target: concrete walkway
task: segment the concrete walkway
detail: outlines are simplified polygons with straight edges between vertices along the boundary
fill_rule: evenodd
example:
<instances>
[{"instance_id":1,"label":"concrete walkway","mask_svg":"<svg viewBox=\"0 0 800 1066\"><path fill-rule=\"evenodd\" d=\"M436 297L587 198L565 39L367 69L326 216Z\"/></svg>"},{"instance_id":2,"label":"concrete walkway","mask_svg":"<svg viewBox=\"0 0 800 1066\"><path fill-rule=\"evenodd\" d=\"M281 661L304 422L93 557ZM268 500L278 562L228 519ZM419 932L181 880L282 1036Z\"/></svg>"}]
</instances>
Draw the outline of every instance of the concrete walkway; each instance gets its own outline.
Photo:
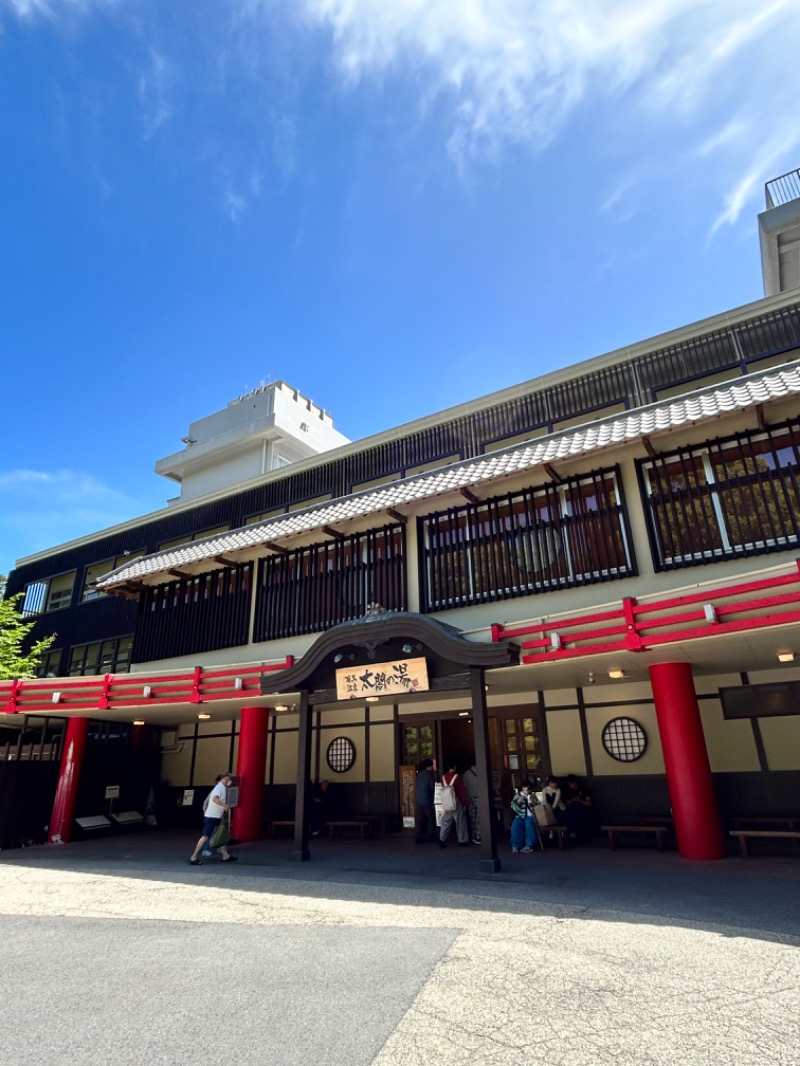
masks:
<instances>
[{"instance_id":1,"label":"concrete walkway","mask_svg":"<svg viewBox=\"0 0 800 1066\"><path fill-rule=\"evenodd\" d=\"M311 862L294 862L289 840L239 846L236 864L187 865L194 836L149 830L123 837L0 853L0 959L5 977L6 1061L27 1064L206 1064L225 1058L245 1066L341 1066L421 1064L620 1066L741 1063L797 1066L800 1032L796 1005L800 975L800 855L690 864L675 854L631 847L611 853L605 846L513 856L505 849L500 874L479 875L476 848L438 850L395 836L364 841L314 841Z\"/></svg>"}]
</instances>

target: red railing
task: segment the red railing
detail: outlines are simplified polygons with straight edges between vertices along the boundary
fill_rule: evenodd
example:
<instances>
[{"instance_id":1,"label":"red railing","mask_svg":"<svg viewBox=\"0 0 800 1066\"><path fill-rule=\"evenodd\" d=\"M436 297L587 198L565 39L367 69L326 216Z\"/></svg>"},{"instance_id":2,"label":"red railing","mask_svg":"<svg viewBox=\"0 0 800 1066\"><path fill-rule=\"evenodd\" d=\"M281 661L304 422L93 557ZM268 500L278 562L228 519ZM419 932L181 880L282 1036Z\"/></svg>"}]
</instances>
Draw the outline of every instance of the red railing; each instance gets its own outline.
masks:
<instances>
[{"instance_id":1,"label":"red railing","mask_svg":"<svg viewBox=\"0 0 800 1066\"><path fill-rule=\"evenodd\" d=\"M207 670L197 667L189 673L155 675L141 674L107 675L82 678L52 678L6 681L0 681L0 709L6 714L60 712L67 710L104 711L125 707L144 712L151 706L169 704L201 704L219 700L244 699L261 694L261 679L263 675L288 669L295 661L288 655L284 661L263 665Z\"/></svg>"},{"instance_id":2,"label":"red railing","mask_svg":"<svg viewBox=\"0 0 800 1066\"><path fill-rule=\"evenodd\" d=\"M521 642L523 663L554 661L608 652L639 651L671 643L800 622L800 559L790 573L644 603L632 598L622 600L619 606L600 612L515 626L492 625L493 642L529 636L533 638Z\"/></svg>"}]
</instances>

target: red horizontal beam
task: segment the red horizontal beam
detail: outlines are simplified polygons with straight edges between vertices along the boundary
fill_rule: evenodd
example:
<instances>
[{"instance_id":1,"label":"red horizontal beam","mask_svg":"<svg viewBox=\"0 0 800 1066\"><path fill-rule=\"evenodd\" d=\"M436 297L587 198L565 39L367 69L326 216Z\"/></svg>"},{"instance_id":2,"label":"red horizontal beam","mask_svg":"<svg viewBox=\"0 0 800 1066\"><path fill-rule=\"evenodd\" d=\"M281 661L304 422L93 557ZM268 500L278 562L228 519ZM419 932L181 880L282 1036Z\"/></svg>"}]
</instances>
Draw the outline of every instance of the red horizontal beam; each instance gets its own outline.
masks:
<instances>
[{"instance_id":1,"label":"red horizontal beam","mask_svg":"<svg viewBox=\"0 0 800 1066\"><path fill-rule=\"evenodd\" d=\"M643 614L698 602L707 603L717 599L778 587L785 585L800 584L800 569L798 572L725 587L716 590L701 592L645 604L636 603L633 609L636 615ZM800 568L800 559L797 566Z\"/></svg>"},{"instance_id":2,"label":"red horizontal beam","mask_svg":"<svg viewBox=\"0 0 800 1066\"><path fill-rule=\"evenodd\" d=\"M800 620L800 611L791 609L775 611L775 608L793 608L800 603L800 560L795 560L796 572L661 600L642 605L633 598L625 598L619 608L570 618L508 628L499 624L492 625L492 640L496 642L514 637L533 636L521 645L523 650L536 653L523 655L523 663L564 660L603 652L624 650L639 651L648 647L731 632L741 632ZM718 620L708 623L704 610L690 608L699 603L713 605ZM562 648L552 648L553 633L561 636ZM612 620L623 623L606 627L599 624ZM787 588L789 591L766 595L757 594ZM618 641L600 641L608 636L620 636ZM670 633L654 633L669 628Z\"/></svg>"},{"instance_id":3,"label":"red horizontal beam","mask_svg":"<svg viewBox=\"0 0 800 1066\"><path fill-rule=\"evenodd\" d=\"M81 679L54 678L44 679L18 679L8 682L0 682L0 703L4 703L4 713L12 714L67 710L107 710L125 706L140 709L150 706L180 703L198 703L223 699L244 699L260 693L259 679L262 675L282 671L294 665L294 657L288 655L282 662L238 668L226 668L205 672L199 667L186 674L160 674L110 675ZM151 687L151 696L141 694L145 686ZM60 692L60 700L53 704L52 695ZM242 678L242 688L235 688L236 678Z\"/></svg>"},{"instance_id":4,"label":"red horizontal beam","mask_svg":"<svg viewBox=\"0 0 800 1066\"><path fill-rule=\"evenodd\" d=\"M609 642L602 644L590 645L572 649L563 649L539 655L532 655L522 656L521 659L524 664L557 661L582 657L589 654L593 655L605 652L614 652L625 649L621 642Z\"/></svg>"}]
</instances>

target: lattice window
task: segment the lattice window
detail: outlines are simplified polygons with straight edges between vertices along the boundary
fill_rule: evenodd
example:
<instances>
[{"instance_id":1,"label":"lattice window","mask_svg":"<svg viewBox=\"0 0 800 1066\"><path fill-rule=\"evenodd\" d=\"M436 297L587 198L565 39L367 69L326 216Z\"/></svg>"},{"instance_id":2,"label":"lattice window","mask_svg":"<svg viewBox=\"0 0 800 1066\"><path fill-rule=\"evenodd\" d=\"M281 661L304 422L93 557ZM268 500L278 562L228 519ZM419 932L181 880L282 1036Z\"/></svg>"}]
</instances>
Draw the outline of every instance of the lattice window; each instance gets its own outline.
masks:
<instances>
[{"instance_id":1,"label":"lattice window","mask_svg":"<svg viewBox=\"0 0 800 1066\"><path fill-rule=\"evenodd\" d=\"M539 487L430 515L420 521L424 556L424 609L428 611L490 601L627 576L634 572L622 497L616 470L605 470L589 475Z\"/></svg>"},{"instance_id":2,"label":"lattice window","mask_svg":"<svg viewBox=\"0 0 800 1066\"><path fill-rule=\"evenodd\" d=\"M329 768L336 773L344 773L351 769L355 762L356 756L356 750L354 744L348 737L340 736L332 740L328 746L326 758Z\"/></svg>"},{"instance_id":3,"label":"lattice window","mask_svg":"<svg viewBox=\"0 0 800 1066\"><path fill-rule=\"evenodd\" d=\"M601 739L604 750L614 759L621 762L632 762L641 758L645 753L647 746L647 735L643 727L632 718L624 717L620 717L610 720L603 729Z\"/></svg>"},{"instance_id":4,"label":"lattice window","mask_svg":"<svg viewBox=\"0 0 800 1066\"><path fill-rule=\"evenodd\" d=\"M787 549L800 542L800 419L760 432L746 432L654 458L641 464L643 488L658 569L669 569L732 557Z\"/></svg>"}]
</instances>

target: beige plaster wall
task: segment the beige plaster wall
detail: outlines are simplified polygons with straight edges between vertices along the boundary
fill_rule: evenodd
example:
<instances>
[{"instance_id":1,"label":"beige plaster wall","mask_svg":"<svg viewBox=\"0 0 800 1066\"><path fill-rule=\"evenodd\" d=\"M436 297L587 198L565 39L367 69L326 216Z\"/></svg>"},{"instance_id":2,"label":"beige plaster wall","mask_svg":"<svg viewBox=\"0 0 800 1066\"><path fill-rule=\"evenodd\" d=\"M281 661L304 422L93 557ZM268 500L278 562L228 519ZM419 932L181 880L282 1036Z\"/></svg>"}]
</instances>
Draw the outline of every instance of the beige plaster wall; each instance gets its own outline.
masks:
<instances>
[{"instance_id":1,"label":"beige plaster wall","mask_svg":"<svg viewBox=\"0 0 800 1066\"><path fill-rule=\"evenodd\" d=\"M321 724L323 729L335 726L343 726L363 723L365 719L364 703L357 701L352 701L348 706L342 709L335 709L325 710L321 716Z\"/></svg>"},{"instance_id":2,"label":"beige plaster wall","mask_svg":"<svg viewBox=\"0 0 800 1066\"><path fill-rule=\"evenodd\" d=\"M396 760L393 723L389 722L381 724L373 724L370 728L370 781L393 781L396 777Z\"/></svg>"},{"instance_id":3,"label":"beige plaster wall","mask_svg":"<svg viewBox=\"0 0 800 1066\"><path fill-rule=\"evenodd\" d=\"M298 734L295 730L290 732L285 728L276 732L275 737L275 751L273 784L295 784L298 743Z\"/></svg>"},{"instance_id":4,"label":"beige plaster wall","mask_svg":"<svg viewBox=\"0 0 800 1066\"><path fill-rule=\"evenodd\" d=\"M800 718L793 716L781 717L761 718L759 722L769 770L800 770Z\"/></svg>"},{"instance_id":5,"label":"beige plaster wall","mask_svg":"<svg viewBox=\"0 0 800 1066\"><path fill-rule=\"evenodd\" d=\"M655 711L652 703L620 706L616 703L610 703L604 706L597 706L585 709L591 760L594 775L619 777L649 774L663 774L665 770ZM621 762L608 755L602 746L602 730L609 721L619 717L627 717L637 722L645 731L648 741L644 756L632 762Z\"/></svg>"},{"instance_id":6,"label":"beige plaster wall","mask_svg":"<svg viewBox=\"0 0 800 1066\"><path fill-rule=\"evenodd\" d=\"M163 752L162 760L161 776L163 780L174 786L186 785L189 781L191 769L192 751L192 740L180 742L181 750L173 752Z\"/></svg>"},{"instance_id":7,"label":"beige plaster wall","mask_svg":"<svg viewBox=\"0 0 800 1066\"><path fill-rule=\"evenodd\" d=\"M563 776L568 773L574 773L578 775L585 775L587 770L584 757L579 715L577 708L573 710L546 712L545 716L548 735L551 760L551 770L554 774Z\"/></svg>"},{"instance_id":8,"label":"beige plaster wall","mask_svg":"<svg viewBox=\"0 0 800 1066\"><path fill-rule=\"evenodd\" d=\"M760 769L754 732L749 720L723 720L721 705L718 700L703 700L701 706L712 770L719 771L732 770L747 771ZM762 717L757 720L769 770L800 770L800 716L782 716L778 717ZM800 668L790 665L777 665L774 669L752 672L749 676L750 685L767 684L800 680ZM698 691L716 692L717 688L742 684L739 674L697 679L696 686ZM776 647L793 645L791 634L783 634L778 631L776 635Z\"/></svg>"},{"instance_id":9,"label":"beige plaster wall","mask_svg":"<svg viewBox=\"0 0 800 1066\"><path fill-rule=\"evenodd\" d=\"M366 730L364 726L329 726L326 721L320 732L320 776L337 783L366 781L366 747L365 742ZM326 755L327 749L332 740L338 737L347 737L355 747L356 758L352 768L344 773L335 773L327 766Z\"/></svg>"},{"instance_id":10,"label":"beige plaster wall","mask_svg":"<svg viewBox=\"0 0 800 1066\"><path fill-rule=\"evenodd\" d=\"M749 720L727 720L723 718L721 702L717 699L705 699L700 704L701 718L712 772L759 771L760 765L752 727Z\"/></svg>"},{"instance_id":11,"label":"beige plaster wall","mask_svg":"<svg viewBox=\"0 0 800 1066\"><path fill-rule=\"evenodd\" d=\"M230 737L209 737L204 739L200 739L197 745L194 773L194 785L203 784L213 785L217 775L230 768L229 765Z\"/></svg>"}]
</instances>

